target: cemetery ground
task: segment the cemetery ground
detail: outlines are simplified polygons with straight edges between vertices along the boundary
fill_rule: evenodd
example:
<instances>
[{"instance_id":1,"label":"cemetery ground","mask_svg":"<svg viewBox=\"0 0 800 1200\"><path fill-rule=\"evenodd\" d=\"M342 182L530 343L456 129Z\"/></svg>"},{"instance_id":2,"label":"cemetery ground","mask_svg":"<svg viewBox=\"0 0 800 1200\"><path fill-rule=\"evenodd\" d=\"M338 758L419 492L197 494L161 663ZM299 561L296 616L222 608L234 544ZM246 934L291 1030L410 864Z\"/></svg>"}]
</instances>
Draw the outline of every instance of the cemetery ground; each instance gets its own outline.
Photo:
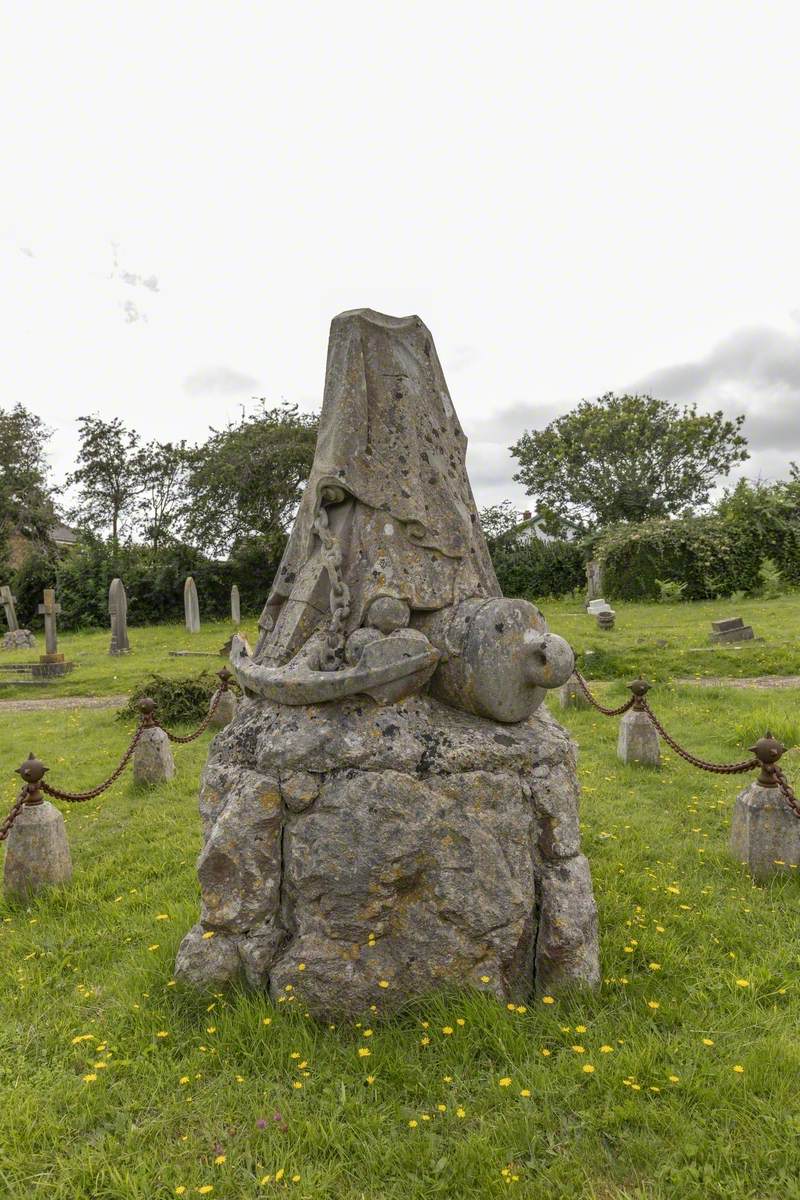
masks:
<instances>
[{"instance_id":1,"label":"cemetery ground","mask_svg":"<svg viewBox=\"0 0 800 1200\"><path fill-rule=\"evenodd\" d=\"M702 775L665 747L660 771L621 765L614 755L618 722L590 710L559 712L580 746L583 846L591 862L600 914L602 987L596 994L539 999L509 1010L480 995L446 994L416 1005L388 1021L373 1011L358 1026L320 1027L303 1014L302 973L278 1005L250 992L196 995L173 984L172 967L179 940L196 918L197 784L209 738L176 749L177 778L153 791L136 791L128 773L106 796L65 810L75 871L72 886L22 904L0 900L0 1194L14 1200L142 1200L179 1195L217 1200L288 1195L349 1200L566 1196L602 1199L800 1197L800 1119L795 1106L800 1065L800 883L794 871L758 888L726 851L733 798L751 778ZM584 666L604 704L620 704L637 669L662 682L649 697L671 733L694 752L718 762L738 759L767 726L790 747L800 743L799 688L749 690L671 682L684 676L800 675L795 597L735 607L766 641L716 650L706 644L712 617L728 616L728 605L617 606L617 629L603 635L573 601L545 605L552 628L592 655ZM110 710L4 713L0 726L0 797L4 814L16 794L14 768L31 749L49 765L51 783L73 789L93 786L114 766L131 733ZM131 630L132 655L110 659L107 632L63 636L64 650L82 666L46 688L2 689L0 697L124 693L152 669L177 676L218 669L222 659L165 659L168 648L218 649L230 627L205 625L198 636L179 629ZM800 754L783 759L789 779L798 781Z\"/></svg>"}]
</instances>

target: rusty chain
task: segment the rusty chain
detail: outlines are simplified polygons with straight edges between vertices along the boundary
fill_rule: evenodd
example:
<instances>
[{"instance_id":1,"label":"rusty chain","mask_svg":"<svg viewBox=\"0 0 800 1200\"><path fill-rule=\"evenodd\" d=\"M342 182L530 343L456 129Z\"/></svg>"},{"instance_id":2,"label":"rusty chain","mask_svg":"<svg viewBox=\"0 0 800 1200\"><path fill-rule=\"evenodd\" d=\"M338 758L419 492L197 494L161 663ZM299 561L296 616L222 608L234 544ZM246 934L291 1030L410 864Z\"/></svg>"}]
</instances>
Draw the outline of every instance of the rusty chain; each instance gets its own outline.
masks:
<instances>
[{"instance_id":1,"label":"rusty chain","mask_svg":"<svg viewBox=\"0 0 800 1200\"><path fill-rule=\"evenodd\" d=\"M93 789L83 792L69 792L55 788L42 780L40 784L40 789L53 798L70 802L82 802L96 798L113 785L125 769L133 754L144 731L149 725L146 717L140 723L126 751L114 772L104 782Z\"/></svg>"},{"instance_id":2,"label":"rusty chain","mask_svg":"<svg viewBox=\"0 0 800 1200\"><path fill-rule=\"evenodd\" d=\"M28 794L28 785L24 784L15 803L0 826L0 842L6 840L15 821L25 804Z\"/></svg>"},{"instance_id":3,"label":"rusty chain","mask_svg":"<svg viewBox=\"0 0 800 1200\"><path fill-rule=\"evenodd\" d=\"M607 708L600 704L592 694L585 679L576 666L573 673L584 695L593 707L603 714L610 717L621 715L634 706L637 697L633 696L622 705L616 708Z\"/></svg>"},{"instance_id":4,"label":"rusty chain","mask_svg":"<svg viewBox=\"0 0 800 1200\"><path fill-rule=\"evenodd\" d=\"M743 774L760 766L760 759L754 758L731 764L720 764L701 759L679 745L666 730L654 713L646 699L641 697L641 711L644 711L657 731L677 754L690 764L700 769L711 773L722 774Z\"/></svg>"},{"instance_id":5,"label":"rusty chain","mask_svg":"<svg viewBox=\"0 0 800 1200\"><path fill-rule=\"evenodd\" d=\"M224 693L229 689L226 680L213 696L207 715L194 732L189 735L181 736L172 733L153 717L151 722L153 727L161 729L173 744L189 744L198 738L207 728L219 704Z\"/></svg>"},{"instance_id":6,"label":"rusty chain","mask_svg":"<svg viewBox=\"0 0 800 1200\"><path fill-rule=\"evenodd\" d=\"M43 778L47 768L36 760L35 765L42 772L29 780L23 772L25 764L19 771L26 780L14 804L0 826L0 842L6 840L12 827L26 803L41 803L41 793L65 802L84 802L97 798L112 786L122 774L130 761L145 731L149 728L160 728L171 742L185 744L192 742L206 730L224 694L229 690L230 672L224 670L219 673L221 683L213 697L206 717L192 734L183 737L173 734L162 726L154 717L155 705L152 700L143 699L140 705L143 715L131 741L115 770L104 782L92 789L82 792L72 792L57 788L47 783ZM34 764L32 755L27 765Z\"/></svg>"},{"instance_id":7,"label":"rusty chain","mask_svg":"<svg viewBox=\"0 0 800 1200\"><path fill-rule=\"evenodd\" d=\"M777 785L783 797L796 817L800 818L800 803L785 775L780 767L774 764L772 768L772 773L777 781Z\"/></svg>"}]
</instances>

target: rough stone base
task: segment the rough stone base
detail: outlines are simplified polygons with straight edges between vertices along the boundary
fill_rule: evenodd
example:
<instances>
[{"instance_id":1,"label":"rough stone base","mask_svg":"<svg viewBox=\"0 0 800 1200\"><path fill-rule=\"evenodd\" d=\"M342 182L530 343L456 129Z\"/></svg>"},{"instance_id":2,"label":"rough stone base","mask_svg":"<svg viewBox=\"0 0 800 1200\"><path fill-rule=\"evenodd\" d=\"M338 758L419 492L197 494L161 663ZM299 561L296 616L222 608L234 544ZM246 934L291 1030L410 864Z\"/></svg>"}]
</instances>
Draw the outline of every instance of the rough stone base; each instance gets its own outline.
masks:
<instances>
[{"instance_id":1,"label":"rough stone base","mask_svg":"<svg viewBox=\"0 0 800 1200\"><path fill-rule=\"evenodd\" d=\"M219 702L210 720L209 725L210 728L219 729L223 728L229 724L233 719L237 710L237 699L236 694L231 691L226 691L220 698Z\"/></svg>"},{"instance_id":2,"label":"rough stone base","mask_svg":"<svg viewBox=\"0 0 800 1200\"><path fill-rule=\"evenodd\" d=\"M783 799L778 788L765 788L754 782L741 792L735 801L730 832L730 851L739 862L744 863L755 880L762 881L777 873L800 868L800 822Z\"/></svg>"},{"instance_id":3,"label":"rough stone base","mask_svg":"<svg viewBox=\"0 0 800 1200\"><path fill-rule=\"evenodd\" d=\"M155 727L144 730L133 754L133 769L134 783L151 786L173 778L175 774L175 764L167 734L160 728Z\"/></svg>"},{"instance_id":4,"label":"rough stone base","mask_svg":"<svg viewBox=\"0 0 800 1200\"><path fill-rule=\"evenodd\" d=\"M4 635L2 643L2 650L8 650L33 649L36 647L36 638L30 630L24 629L9 631Z\"/></svg>"},{"instance_id":5,"label":"rough stone base","mask_svg":"<svg viewBox=\"0 0 800 1200\"><path fill-rule=\"evenodd\" d=\"M31 673L34 678L44 678L59 677L65 675L73 670L75 664L70 661L42 661L31 665Z\"/></svg>"},{"instance_id":6,"label":"rough stone base","mask_svg":"<svg viewBox=\"0 0 800 1200\"><path fill-rule=\"evenodd\" d=\"M621 718L618 738L617 755L622 762L656 766L660 765L660 751L658 734L645 712L630 709Z\"/></svg>"},{"instance_id":7,"label":"rough stone base","mask_svg":"<svg viewBox=\"0 0 800 1200\"><path fill-rule=\"evenodd\" d=\"M203 900L199 923L183 938L175 975L194 986L215 987L242 974L249 983L287 1001L296 996L317 1018L332 1020L361 1013L374 1004L384 1013L444 986L471 986L519 1003L534 992L599 982L596 911L588 863L580 853L574 744L543 707L521 725L501 725L456 711L424 696L384 708L362 699L301 708L249 702L214 740L202 780L200 806L206 841L197 866Z\"/></svg>"},{"instance_id":8,"label":"rough stone base","mask_svg":"<svg viewBox=\"0 0 800 1200\"><path fill-rule=\"evenodd\" d=\"M7 837L4 869L4 888L6 895L23 898L32 895L44 888L68 883L72 875L72 866L64 819L58 809L47 800L40 804L24 805Z\"/></svg>"}]
</instances>

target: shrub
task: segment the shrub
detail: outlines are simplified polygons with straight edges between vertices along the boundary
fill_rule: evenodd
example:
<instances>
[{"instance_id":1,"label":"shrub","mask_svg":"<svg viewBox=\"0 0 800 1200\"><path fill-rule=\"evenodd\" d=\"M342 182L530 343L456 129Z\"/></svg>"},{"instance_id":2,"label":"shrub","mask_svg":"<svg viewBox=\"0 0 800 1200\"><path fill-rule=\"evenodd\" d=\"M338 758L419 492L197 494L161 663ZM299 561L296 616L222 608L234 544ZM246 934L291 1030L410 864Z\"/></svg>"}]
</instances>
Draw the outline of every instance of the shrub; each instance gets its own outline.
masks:
<instances>
[{"instance_id":1,"label":"shrub","mask_svg":"<svg viewBox=\"0 0 800 1200\"><path fill-rule=\"evenodd\" d=\"M207 714L211 698L219 686L219 679L209 671L204 671L195 677L172 679L153 673L134 688L127 704L117 715L117 719L126 722L137 722L140 718L138 703L142 698L149 697L157 703L156 718L166 726L177 724L198 723ZM232 680L229 686L234 690L239 690Z\"/></svg>"},{"instance_id":2,"label":"shrub","mask_svg":"<svg viewBox=\"0 0 800 1200\"><path fill-rule=\"evenodd\" d=\"M658 599L660 603L674 603L682 600L686 589L686 583L672 580L667 580L655 579L658 590Z\"/></svg>"},{"instance_id":3,"label":"shrub","mask_svg":"<svg viewBox=\"0 0 800 1200\"><path fill-rule=\"evenodd\" d=\"M583 550L579 543L562 539L545 542L535 539L523 542L516 538L499 539L489 546L492 560L503 595L531 598L557 598L567 595L578 589L586 588L586 576Z\"/></svg>"},{"instance_id":4,"label":"shrub","mask_svg":"<svg viewBox=\"0 0 800 1200\"><path fill-rule=\"evenodd\" d=\"M660 595L658 580L680 581L684 586L683 596L688 600L699 600L731 595L736 590L755 591L760 585L759 570L763 555L759 538L750 534L748 530L715 515L674 519L654 519L638 524L617 525L605 531L598 543L597 554L603 568L605 593L610 597L631 600L656 600Z\"/></svg>"}]
</instances>

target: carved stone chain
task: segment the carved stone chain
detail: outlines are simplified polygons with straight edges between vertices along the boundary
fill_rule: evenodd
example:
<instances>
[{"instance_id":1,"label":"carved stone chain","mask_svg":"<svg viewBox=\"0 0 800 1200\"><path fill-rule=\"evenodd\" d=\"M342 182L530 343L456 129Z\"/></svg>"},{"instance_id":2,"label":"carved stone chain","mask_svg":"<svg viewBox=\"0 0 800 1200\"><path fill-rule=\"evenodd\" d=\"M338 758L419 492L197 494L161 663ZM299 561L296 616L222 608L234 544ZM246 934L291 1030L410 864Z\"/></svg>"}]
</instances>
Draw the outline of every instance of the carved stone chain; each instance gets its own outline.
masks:
<instances>
[{"instance_id":1,"label":"carved stone chain","mask_svg":"<svg viewBox=\"0 0 800 1200\"><path fill-rule=\"evenodd\" d=\"M313 530L320 539L322 558L330 580L330 600L331 616L326 633L326 639L320 655L320 666L322 670L333 671L337 670L342 666L345 642L345 625L350 614L350 591L348 585L344 582L342 570L342 550L338 539L330 529L327 509L321 506L313 524Z\"/></svg>"}]
</instances>

